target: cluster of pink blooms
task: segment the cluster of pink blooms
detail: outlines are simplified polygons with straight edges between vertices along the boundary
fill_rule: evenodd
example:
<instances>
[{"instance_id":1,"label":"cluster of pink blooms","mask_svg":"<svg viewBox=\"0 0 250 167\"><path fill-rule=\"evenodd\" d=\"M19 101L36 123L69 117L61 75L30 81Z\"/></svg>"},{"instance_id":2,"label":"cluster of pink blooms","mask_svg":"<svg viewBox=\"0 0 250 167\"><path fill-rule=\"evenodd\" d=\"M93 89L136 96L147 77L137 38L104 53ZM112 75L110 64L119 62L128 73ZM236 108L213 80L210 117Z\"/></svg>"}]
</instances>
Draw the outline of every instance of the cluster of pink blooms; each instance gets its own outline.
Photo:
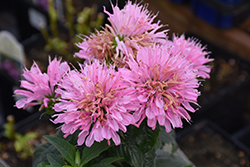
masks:
<instances>
[{"instance_id":1,"label":"cluster of pink blooms","mask_svg":"<svg viewBox=\"0 0 250 167\"><path fill-rule=\"evenodd\" d=\"M187 111L194 112L196 111L189 103L197 104L197 99L200 94L197 89L200 85L199 78L204 79L209 78L211 67L205 64L213 60L207 57L207 53L203 47L195 41L190 39L185 39L184 35L180 37L174 36L172 41L168 40L166 32L168 30L158 31L163 27L159 22L153 23L156 16L150 13L145 6L128 1L125 7L122 9L112 5L113 15L104 9L111 24L104 27L102 31L93 34L89 37L86 36L82 42L78 44L80 51L74 55L86 60L79 70L75 69L71 70L66 62L61 63L61 61L56 59L50 62L47 73L42 73L35 63L30 70L25 69L23 75L26 80L21 81L21 87L27 90L16 90L15 94L26 96L15 104L20 109L39 104L47 108L47 102L51 100L56 102L53 109L56 111L53 122L63 124L61 129L65 134L64 138L73 133L78 129L80 130L78 138L78 145L82 145L91 146L95 140L99 142L106 139L109 143L111 139L117 146L122 142L118 133L119 129L125 133L128 125L140 126L141 122L146 119L148 126L154 130L157 124L164 126L167 132L171 132L172 128L182 127L182 117L189 122L191 118Z\"/></svg>"}]
</instances>

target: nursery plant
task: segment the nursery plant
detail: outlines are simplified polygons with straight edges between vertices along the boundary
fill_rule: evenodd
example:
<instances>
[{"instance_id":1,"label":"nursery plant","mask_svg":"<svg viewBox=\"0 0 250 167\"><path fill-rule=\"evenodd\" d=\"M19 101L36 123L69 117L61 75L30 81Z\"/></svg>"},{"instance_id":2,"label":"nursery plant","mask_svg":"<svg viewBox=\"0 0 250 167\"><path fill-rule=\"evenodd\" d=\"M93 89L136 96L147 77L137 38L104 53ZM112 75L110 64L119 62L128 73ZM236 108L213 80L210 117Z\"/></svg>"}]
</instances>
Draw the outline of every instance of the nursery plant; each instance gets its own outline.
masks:
<instances>
[{"instance_id":1,"label":"nursery plant","mask_svg":"<svg viewBox=\"0 0 250 167\"><path fill-rule=\"evenodd\" d=\"M13 92L24 97L16 102L16 108L25 108L36 105L41 105L40 109L47 109L43 114L50 114L52 123L59 125L58 132L53 136L44 136L47 141L36 148L33 158L33 166L54 166L93 167L116 166L121 167L134 166L132 167L192 166L192 162L187 162L183 157L176 153L178 149L175 139L174 128L182 128L182 118L191 123L191 118L188 112L197 112L194 106L198 106L197 99L200 93L197 89L203 80L208 78L212 66L206 65L211 61L205 48L194 39L187 39L183 36L175 36L173 41L168 39L166 26L162 25L160 21L154 22L157 16L150 12L145 4L129 2L121 9L116 5L111 4L114 13L108 12L104 6L104 11L108 16L110 24L106 24L101 30L86 36L82 36L83 41L76 43L80 50L74 53L74 57L84 59L84 63L77 66L69 65L70 62L63 61L59 58L49 58L49 64L46 72L42 72L35 61L30 70L24 68L21 88ZM166 145L170 149L164 149Z\"/></svg>"},{"instance_id":2,"label":"nursery plant","mask_svg":"<svg viewBox=\"0 0 250 167\"><path fill-rule=\"evenodd\" d=\"M10 114L7 118L7 123L4 124L4 137L5 137L13 141L14 147L16 152L20 154L21 157L25 159L26 158L31 157L33 154L33 147L28 143L32 140L38 137L38 134L35 132L29 132L23 135L19 133L18 134L15 130L14 124L15 126L15 120L13 116L11 115Z\"/></svg>"}]
</instances>

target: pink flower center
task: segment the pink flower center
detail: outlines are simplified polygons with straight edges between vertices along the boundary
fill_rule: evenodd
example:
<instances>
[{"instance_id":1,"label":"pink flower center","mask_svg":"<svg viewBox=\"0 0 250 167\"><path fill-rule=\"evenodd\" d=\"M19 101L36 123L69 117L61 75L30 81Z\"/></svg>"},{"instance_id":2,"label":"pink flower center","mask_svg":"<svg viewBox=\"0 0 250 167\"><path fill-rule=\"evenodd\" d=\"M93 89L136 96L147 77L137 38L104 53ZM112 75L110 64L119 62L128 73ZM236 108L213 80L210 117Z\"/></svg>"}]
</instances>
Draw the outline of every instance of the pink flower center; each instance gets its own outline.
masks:
<instances>
[{"instance_id":1,"label":"pink flower center","mask_svg":"<svg viewBox=\"0 0 250 167\"><path fill-rule=\"evenodd\" d=\"M89 93L85 95L86 97L86 98L79 102L79 108L83 109L88 112L91 112L92 121L94 122L98 119L103 127L104 124L105 126L106 120L106 114L109 114L109 106L114 100L115 99L114 94L116 93L116 89L111 89L106 95L103 90L105 86L103 87L98 81L95 85L95 87L93 93Z\"/></svg>"},{"instance_id":2,"label":"pink flower center","mask_svg":"<svg viewBox=\"0 0 250 167\"><path fill-rule=\"evenodd\" d=\"M160 95L160 101L161 99L164 103L163 109L166 111L170 107L172 110L173 111L180 105L182 96L179 91L172 92L170 91L171 87L177 86L178 85L182 83L178 81L177 82L177 77L174 77L167 81L155 81L149 80L145 83L145 87L143 88L146 88L148 92L148 96L151 104L155 103L155 98L159 98ZM179 90L175 87L175 90Z\"/></svg>"},{"instance_id":3,"label":"pink flower center","mask_svg":"<svg viewBox=\"0 0 250 167\"><path fill-rule=\"evenodd\" d=\"M106 29L104 29L104 30L97 34L92 34L88 41L89 48L88 52L90 56L93 55L94 57L95 58L101 60L99 61L103 61L104 57L106 59L111 58L114 53L114 51L111 44L114 39L114 36Z\"/></svg>"}]
</instances>

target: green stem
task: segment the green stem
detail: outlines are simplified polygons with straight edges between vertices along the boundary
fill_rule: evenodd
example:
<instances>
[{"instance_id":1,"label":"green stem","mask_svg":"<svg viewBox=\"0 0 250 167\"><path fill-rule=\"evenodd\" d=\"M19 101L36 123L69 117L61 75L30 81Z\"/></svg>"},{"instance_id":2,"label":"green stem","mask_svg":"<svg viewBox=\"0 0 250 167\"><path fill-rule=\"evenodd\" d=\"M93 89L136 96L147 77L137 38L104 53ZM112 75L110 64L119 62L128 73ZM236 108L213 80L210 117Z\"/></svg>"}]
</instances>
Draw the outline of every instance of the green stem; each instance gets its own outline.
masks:
<instances>
[{"instance_id":1,"label":"green stem","mask_svg":"<svg viewBox=\"0 0 250 167\"><path fill-rule=\"evenodd\" d=\"M72 0L66 0L66 9L67 25L69 29L70 37L74 37L75 36L74 33L74 18L73 20L74 16L74 12L75 10L72 3Z\"/></svg>"},{"instance_id":2,"label":"green stem","mask_svg":"<svg viewBox=\"0 0 250 167\"><path fill-rule=\"evenodd\" d=\"M49 44L49 40L50 38L47 30L45 26L42 26L41 28L41 32L47 44Z\"/></svg>"},{"instance_id":3,"label":"green stem","mask_svg":"<svg viewBox=\"0 0 250 167\"><path fill-rule=\"evenodd\" d=\"M50 22L50 26L52 33L53 37L58 37L57 21L58 15L57 17L57 12L54 7L54 3L53 0L48 0L48 10Z\"/></svg>"}]
</instances>

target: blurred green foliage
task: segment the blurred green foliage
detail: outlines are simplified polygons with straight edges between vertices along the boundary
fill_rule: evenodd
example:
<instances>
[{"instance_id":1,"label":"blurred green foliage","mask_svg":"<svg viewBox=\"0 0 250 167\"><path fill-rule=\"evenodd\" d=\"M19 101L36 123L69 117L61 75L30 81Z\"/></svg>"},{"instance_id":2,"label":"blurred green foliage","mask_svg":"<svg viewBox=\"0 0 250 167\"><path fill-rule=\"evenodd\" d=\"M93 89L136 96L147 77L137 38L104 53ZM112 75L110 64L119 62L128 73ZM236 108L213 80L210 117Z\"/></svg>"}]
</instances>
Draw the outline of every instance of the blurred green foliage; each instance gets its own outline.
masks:
<instances>
[{"instance_id":1,"label":"blurred green foliage","mask_svg":"<svg viewBox=\"0 0 250 167\"><path fill-rule=\"evenodd\" d=\"M14 147L16 152L19 153L22 158L27 158L32 156L33 154L33 148L31 143L29 142L32 140L38 137L38 134L35 132L29 132L23 135L18 133L16 133L14 125L15 125L15 120L13 116L11 115L10 114L7 118L7 123L4 124L4 130L5 128L4 135L5 137L12 140L13 141ZM3 148L3 145L2 146Z\"/></svg>"},{"instance_id":2,"label":"blurred green foliage","mask_svg":"<svg viewBox=\"0 0 250 167\"><path fill-rule=\"evenodd\" d=\"M103 13L97 13L97 9L95 6L89 7L84 7L82 11L76 12L75 8L73 4L72 0L66 0L64 5L66 13L65 17L65 21L63 25L67 30L62 33L59 29L58 20L58 16L55 8L53 0L48 0L48 8L49 20L50 24L48 30L45 26L41 27L41 31L46 41L45 50L49 52L54 51L55 52L64 58L69 61L73 61L73 54L78 51L78 47L75 44L83 40L76 35L87 35L92 32L96 30L100 30L102 25L104 21L104 17Z\"/></svg>"}]
</instances>

